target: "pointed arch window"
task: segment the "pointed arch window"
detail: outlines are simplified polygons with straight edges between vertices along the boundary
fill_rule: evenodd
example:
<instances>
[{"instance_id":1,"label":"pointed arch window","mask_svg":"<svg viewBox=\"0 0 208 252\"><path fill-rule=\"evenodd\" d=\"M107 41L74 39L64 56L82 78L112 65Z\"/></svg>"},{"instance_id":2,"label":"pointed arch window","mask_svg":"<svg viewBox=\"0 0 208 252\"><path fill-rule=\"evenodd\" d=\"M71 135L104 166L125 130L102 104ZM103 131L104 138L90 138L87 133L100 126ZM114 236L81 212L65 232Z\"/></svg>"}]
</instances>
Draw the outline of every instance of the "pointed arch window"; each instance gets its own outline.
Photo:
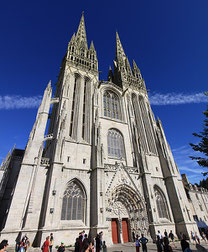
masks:
<instances>
[{"instance_id":1,"label":"pointed arch window","mask_svg":"<svg viewBox=\"0 0 208 252\"><path fill-rule=\"evenodd\" d=\"M160 189L155 186L154 189L155 196L156 200L157 209L159 217L160 218L165 218L170 220L170 217L168 209L166 200L164 195Z\"/></svg>"},{"instance_id":2,"label":"pointed arch window","mask_svg":"<svg viewBox=\"0 0 208 252\"><path fill-rule=\"evenodd\" d=\"M104 95L103 96L104 115L105 116L117 119L122 120L121 109L120 104L120 100L118 96L118 95L111 91L105 91Z\"/></svg>"},{"instance_id":3,"label":"pointed arch window","mask_svg":"<svg viewBox=\"0 0 208 252\"><path fill-rule=\"evenodd\" d=\"M81 220L84 222L85 217L86 205L86 197L84 191L78 182L74 181L73 181L69 183L64 193L62 205L61 220Z\"/></svg>"},{"instance_id":4,"label":"pointed arch window","mask_svg":"<svg viewBox=\"0 0 208 252\"><path fill-rule=\"evenodd\" d=\"M81 57L84 58L85 51L84 48L81 48L80 52L81 50Z\"/></svg>"},{"instance_id":5,"label":"pointed arch window","mask_svg":"<svg viewBox=\"0 0 208 252\"><path fill-rule=\"evenodd\" d=\"M108 132L108 140L107 138L108 144L108 156L112 158L120 159L124 159L125 157L125 152L123 136L122 135L118 130L114 129L110 129Z\"/></svg>"}]
</instances>

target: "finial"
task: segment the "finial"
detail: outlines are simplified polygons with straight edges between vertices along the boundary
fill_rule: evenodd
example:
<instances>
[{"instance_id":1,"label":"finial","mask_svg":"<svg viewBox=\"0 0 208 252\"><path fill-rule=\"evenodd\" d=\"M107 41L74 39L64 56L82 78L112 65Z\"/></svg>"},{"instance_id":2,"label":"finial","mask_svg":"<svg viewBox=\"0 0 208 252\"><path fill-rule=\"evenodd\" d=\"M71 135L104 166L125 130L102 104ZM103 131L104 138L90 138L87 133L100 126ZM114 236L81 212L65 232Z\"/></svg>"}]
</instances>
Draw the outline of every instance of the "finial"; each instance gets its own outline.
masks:
<instances>
[{"instance_id":1,"label":"finial","mask_svg":"<svg viewBox=\"0 0 208 252\"><path fill-rule=\"evenodd\" d=\"M51 86L51 80L49 80L47 87L48 88L52 87Z\"/></svg>"}]
</instances>

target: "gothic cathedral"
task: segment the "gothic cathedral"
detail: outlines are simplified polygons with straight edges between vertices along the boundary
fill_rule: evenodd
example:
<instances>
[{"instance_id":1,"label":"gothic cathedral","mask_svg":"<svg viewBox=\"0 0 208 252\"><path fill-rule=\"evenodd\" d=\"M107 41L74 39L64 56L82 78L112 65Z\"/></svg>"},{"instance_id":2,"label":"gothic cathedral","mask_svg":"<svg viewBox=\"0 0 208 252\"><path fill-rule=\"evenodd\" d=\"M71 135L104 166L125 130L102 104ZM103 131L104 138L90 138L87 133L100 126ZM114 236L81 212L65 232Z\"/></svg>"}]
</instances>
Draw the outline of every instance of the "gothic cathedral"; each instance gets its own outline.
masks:
<instances>
[{"instance_id":1,"label":"gothic cathedral","mask_svg":"<svg viewBox=\"0 0 208 252\"><path fill-rule=\"evenodd\" d=\"M0 216L1 238L6 237L13 244L18 236L26 233L34 246L39 246L49 233L53 233L56 245L63 240L67 245L73 244L79 232L84 230L93 237L99 232L103 230L103 236L108 244L132 241L132 232L155 238L157 231L172 230L176 234L183 233L189 236L191 231L197 231L197 226L190 212L190 205L183 185L181 176L174 160L160 120L155 120L150 104L144 80L136 63L131 66L122 46L118 33L116 33L116 54L113 63L113 71L110 67L107 81L99 81L98 61L93 41L88 48L84 19L83 14L78 29L69 42L66 54L63 59L54 97L52 99L52 90L50 81L45 91L41 104L38 110L36 119L24 151L16 150L16 156L10 164L15 175L9 177L6 181L14 187L10 191L5 186L4 191L8 196L0 207ZM50 121L47 136L45 133L48 121Z\"/></svg>"}]
</instances>

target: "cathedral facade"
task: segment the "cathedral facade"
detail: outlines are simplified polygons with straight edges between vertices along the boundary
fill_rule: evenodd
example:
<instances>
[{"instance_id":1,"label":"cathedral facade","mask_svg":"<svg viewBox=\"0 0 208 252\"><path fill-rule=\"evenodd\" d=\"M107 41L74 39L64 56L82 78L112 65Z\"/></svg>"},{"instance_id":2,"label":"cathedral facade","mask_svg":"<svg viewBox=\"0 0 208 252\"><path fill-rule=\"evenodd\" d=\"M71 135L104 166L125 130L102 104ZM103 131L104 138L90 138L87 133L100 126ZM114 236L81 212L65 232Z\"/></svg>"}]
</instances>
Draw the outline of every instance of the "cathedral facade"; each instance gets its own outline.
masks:
<instances>
[{"instance_id":1,"label":"cathedral facade","mask_svg":"<svg viewBox=\"0 0 208 252\"><path fill-rule=\"evenodd\" d=\"M102 230L104 239L108 244L132 241L132 232L149 236L154 239L158 229L162 232L171 230L176 234L183 233L189 236L191 231L198 231L197 225L192 213L192 209L183 184L182 179L165 136L161 121L155 118L152 112L144 80L139 69L134 61L132 68L123 48L118 34L116 32L116 54L113 63L113 71L110 67L107 81L99 81L98 61L93 41L88 47L83 14L77 32L72 36L62 63L56 88L55 95L52 99L52 90L50 81L45 91L25 150L15 150L8 156L4 165L0 187L0 219L1 237L9 239L10 243L14 243L17 238L26 233L34 246L39 246L49 233L54 233L56 245L63 240L67 245L73 244L79 232L84 230L93 237ZM45 132L49 121L48 133Z\"/></svg>"}]
</instances>

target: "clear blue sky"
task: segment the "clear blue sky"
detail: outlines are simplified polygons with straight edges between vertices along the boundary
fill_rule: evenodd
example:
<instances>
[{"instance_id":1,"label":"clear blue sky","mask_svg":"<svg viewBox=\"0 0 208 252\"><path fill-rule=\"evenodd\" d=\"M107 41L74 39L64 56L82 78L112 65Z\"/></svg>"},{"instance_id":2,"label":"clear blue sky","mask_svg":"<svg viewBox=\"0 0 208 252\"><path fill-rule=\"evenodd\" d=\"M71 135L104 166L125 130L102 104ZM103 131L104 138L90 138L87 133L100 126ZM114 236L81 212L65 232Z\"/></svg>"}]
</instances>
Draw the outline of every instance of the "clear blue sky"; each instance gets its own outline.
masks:
<instances>
[{"instance_id":1,"label":"clear blue sky","mask_svg":"<svg viewBox=\"0 0 208 252\"><path fill-rule=\"evenodd\" d=\"M1 1L0 16L0 29L1 33L0 46L0 114L1 121L0 128L0 156L1 160L15 143L17 148L24 148L36 116L37 107L36 103L51 78L53 86L56 82L60 65L70 39L72 35L77 29L82 11L85 11L85 20L87 32L88 43L93 40L98 55L100 75L100 79L106 79L108 68L115 56L115 31L117 30L126 53L131 63L134 58L144 78L152 100L152 110L162 121L166 135L178 165L182 173L186 172L191 182L198 182L202 177L200 173L202 169L187 157L193 154L188 143L197 141L191 134L202 130L203 111L207 108L201 93L207 91L208 73L208 17L207 13L208 7L208 0L179 0L169 1L165 0L105 1L74 1L65 0L59 1Z\"/></svg>"}]
</instances>

